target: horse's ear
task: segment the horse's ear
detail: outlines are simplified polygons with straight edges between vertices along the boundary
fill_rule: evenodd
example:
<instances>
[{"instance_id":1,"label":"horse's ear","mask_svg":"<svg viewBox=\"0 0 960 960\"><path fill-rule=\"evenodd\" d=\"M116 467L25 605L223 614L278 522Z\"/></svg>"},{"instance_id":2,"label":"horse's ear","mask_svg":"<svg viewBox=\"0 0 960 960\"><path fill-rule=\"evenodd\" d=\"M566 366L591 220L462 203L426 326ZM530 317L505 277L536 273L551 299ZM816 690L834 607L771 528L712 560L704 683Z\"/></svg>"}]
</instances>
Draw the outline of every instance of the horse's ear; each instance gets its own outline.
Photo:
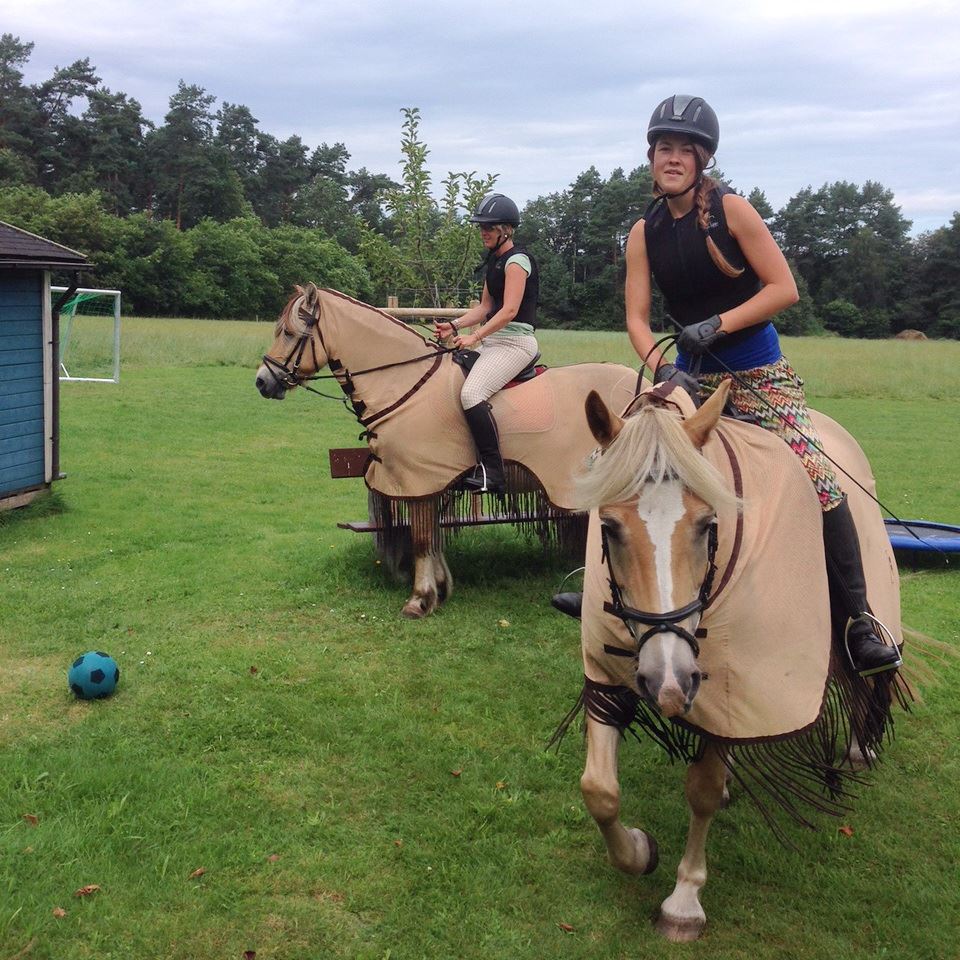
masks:
<instances>
[{"instance_id":1,"label":"horse's ear","mask_svg":"<svg viewBox=\"0 0 960 960\"><path fill-rule=\"evenodd\" d=\"M308 282L303 286L302 290L305 301L305 306L308 311L312 312L319 302L319 290L313 282Z\"/></svg>"},{"instance_id":2,"label":"horse's ear","mask_svg":"<svg viewBox=\"0 0 960 960\"><path fill-rule=\"evenodd\" d=\"M732 382L728 379L724 379L714 392L694 414L682 423L683 428L688 435L691 441L698 449L702 447L718 422L725 404Z\"/></svg>"},{"instance_id":3,"label":"horse's ear","mask_svg":"<svg viewBox=\"0 0 960 960\"><path fill-rule=\"evenodd\" d=\"M611 413L601 397L596 391L591 390L585 402L585 409L588 425L594 437L603 449L607 448L618 435L623 425L623 420Z\"/></svg>"}]
</instances>

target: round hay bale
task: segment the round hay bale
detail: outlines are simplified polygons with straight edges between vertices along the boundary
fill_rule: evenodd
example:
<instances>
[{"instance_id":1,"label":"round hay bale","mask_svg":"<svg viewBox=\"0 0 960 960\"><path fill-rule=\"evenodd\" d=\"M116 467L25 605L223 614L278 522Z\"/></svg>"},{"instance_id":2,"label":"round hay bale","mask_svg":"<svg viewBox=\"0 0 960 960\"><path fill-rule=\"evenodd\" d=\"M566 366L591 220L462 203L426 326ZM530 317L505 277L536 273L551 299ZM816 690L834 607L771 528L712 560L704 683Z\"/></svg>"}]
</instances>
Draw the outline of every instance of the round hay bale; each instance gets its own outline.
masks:
<instances>
[{"instance_id":1,"label":"round hay bale","mask_svg":"<svg viewBox=\"0 0 960 960\"><path fill-rule=\"evenodd\" d=\"M919 330L913 329L904 329L895 335L895 339L902 340L926 340L928 339L925 333Z\"/></svg>"}]
</instances>

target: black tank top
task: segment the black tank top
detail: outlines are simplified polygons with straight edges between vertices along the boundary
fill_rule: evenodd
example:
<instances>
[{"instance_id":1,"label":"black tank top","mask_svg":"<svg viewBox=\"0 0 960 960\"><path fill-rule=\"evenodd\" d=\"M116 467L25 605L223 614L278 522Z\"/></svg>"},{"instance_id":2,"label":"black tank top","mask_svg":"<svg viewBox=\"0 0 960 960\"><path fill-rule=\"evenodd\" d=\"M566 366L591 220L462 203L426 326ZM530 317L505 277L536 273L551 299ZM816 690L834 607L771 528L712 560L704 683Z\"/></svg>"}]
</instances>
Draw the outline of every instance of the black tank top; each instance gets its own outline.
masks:
<instances>
[{"instance_id":1,"label":"black tank top","mask_svg":"<svg viewBox=\"0 0 960 960\"><path fill-rule=\"evenodd\" d=\"M645 220L645 237L647 253L654 278L665 299L668 311L675 320L683 325L699 322L740 305L754 295L762 285L727 226L722 200L723 196L733 192L728 186L720 185L709 193L709 234L730 264L736 268L744 268L742 274L734 278L727 276L713 263L706 245L706 235L697 223L698 211L696 206L682 218L674 219L665 201L659 203ZM725 350L764 330L771 322L766 321L724 337L723 343Z\"/></svg>"},{"instance_id":2,"label":"black tank top","mask_svg":"<svg viewBox=\"0 0 960 960\"><path fill-rule=\"evenodd\" d=\"M522 299L517 313L512 322L522 322L536 328L536 310L539 298L539 271L535 258L523 247L514 245L505 253L488 262L486 270L486 283L487 289L495 305L488 315L488 319L502 308L505 285L505 269L507 261L516 254L524 254L530 259L531 271L527 278Z\"/></svg>"}]
</instances>

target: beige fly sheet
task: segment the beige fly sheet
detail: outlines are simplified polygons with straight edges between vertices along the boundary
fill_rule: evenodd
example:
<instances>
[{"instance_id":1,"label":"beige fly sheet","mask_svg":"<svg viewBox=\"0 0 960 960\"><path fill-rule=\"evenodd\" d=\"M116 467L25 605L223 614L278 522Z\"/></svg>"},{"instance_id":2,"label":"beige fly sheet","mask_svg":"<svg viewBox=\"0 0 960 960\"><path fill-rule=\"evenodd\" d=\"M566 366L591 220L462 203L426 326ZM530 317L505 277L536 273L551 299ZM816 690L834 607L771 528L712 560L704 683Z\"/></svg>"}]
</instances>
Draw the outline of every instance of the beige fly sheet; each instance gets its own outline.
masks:
<instances>
[{"instance_id":1,"label":"beige fly sheet","mask_svg":"<svg viewBox=\"0 0 960 960\"><path fill-rule=\"evenodd\" d=\"M637 372L619 364L587 363L550 369L533 379L497 392L491 401L505 461L522 465L539 480L551 505L564 509L573 509L573 477L595 444L586 422L583 402L591 389L597 390L609 404L621 409L632 398ZM463 415L459 397L464 378L463 370L447 357L431 381L377 423L369 443L373 458L365 474L368 487L389 497L424 497L442 492L475 464L477 455ZM389 370L377 376L389 376Z\"/></svg>"},{"instance_id":2,"label":"beige fly sheet","mask_svg":"<svg viewBox=\"0 0 960 960\"><path fill-rule=\"evenodd\" d=\"M712 601L702 617L699 662L706 676L684 724L691 730L715 740L754 742L785 737L811 727L821 715L828 692L831 656L831 627L820 508L813 486L798 459L783 440L762 428L723 418L702 451L743 499L743 511L722 507L718 519L717 571ZM637 691L632 659L608 654L605 647L635 650L635 643L620 619L602 610L610 595L607 569L602 559L599 530L594 515L589 526L582 625L584 668L588 680ZM847 477L840 475L841 484L848 493L860 536L872 610L901 642L897 569L877 504ZM875 485L866 459L854 439L829 417L814 415L826 452L872 494ZM678 390L669 395L688 415L694 409L686 394Z\"/></svg>"}]
</instances>

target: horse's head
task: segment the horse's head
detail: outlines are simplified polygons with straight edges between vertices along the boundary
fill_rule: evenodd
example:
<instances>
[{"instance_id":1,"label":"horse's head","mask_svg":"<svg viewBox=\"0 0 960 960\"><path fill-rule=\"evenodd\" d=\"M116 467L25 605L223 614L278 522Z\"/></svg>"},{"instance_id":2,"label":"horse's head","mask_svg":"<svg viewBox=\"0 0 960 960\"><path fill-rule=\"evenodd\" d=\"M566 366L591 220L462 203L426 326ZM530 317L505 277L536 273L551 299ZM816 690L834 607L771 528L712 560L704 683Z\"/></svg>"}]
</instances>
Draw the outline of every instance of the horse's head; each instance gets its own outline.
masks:
<instances>
[{"instance_id":1,"label":"horse's head","mask_svg":"<svg viewBox=\"0 0 960 960\"><path fill-rule=\"evenodd\" d=\"M730 386L725 381L705 404L685 421L675 409L647 395L635 402L635 410L624 419L612 413L594 391L585 401L588 424L602 451L577 486L584 506L598 509L612 599L605 609L621 618L639 646L636 677L639 692L666 717L681 716L689 710L701 682L696 633L711 582L716 539L716 508L735 499L714 467L699 452L718 421Z\"/></svg>"},{"instance_id":2,"label":"horse's head","mask_svg":"<svg viewBox=\"0 0 960 960\"><path fill-rule=\"evenodd\" d=\"M321 309L319 291L312 282L302 287L298 286L277 320L273 344L265 355L256 375L256 387L265 398L283 399L287 391L301 384L328 362L319 328Z\"/></svg>"}]
</instances>

